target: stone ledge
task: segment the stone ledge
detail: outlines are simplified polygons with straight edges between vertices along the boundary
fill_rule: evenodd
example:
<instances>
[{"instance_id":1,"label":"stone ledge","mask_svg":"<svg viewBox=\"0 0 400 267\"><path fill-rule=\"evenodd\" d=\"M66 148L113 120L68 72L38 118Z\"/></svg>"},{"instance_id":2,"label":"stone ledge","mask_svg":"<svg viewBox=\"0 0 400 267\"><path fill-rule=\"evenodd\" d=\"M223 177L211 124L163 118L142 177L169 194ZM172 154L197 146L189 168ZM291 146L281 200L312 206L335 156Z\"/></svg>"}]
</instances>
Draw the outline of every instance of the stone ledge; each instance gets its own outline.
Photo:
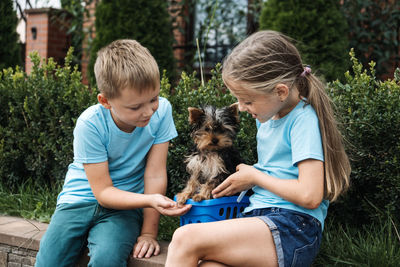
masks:
<instances>
[{"instance_id":1,"label":"stone ledge","mask_svg":"<svg viewBox=\"0 0 400 267\"><path fill-rule=\"evenodd\" d=\"M0 216L0 244L7 246L16 248L16 251L22 250L38 252L40 240L47 229L48 224L38 222L33 220L29 220L18 217L6 216ZM136 266L151 267L159 267L164 266L169 242L165 241L161 241L160 244L161 248L161 252L159 255L146 259L142 259L130 258L128 265L130 267ZM10 251L0 251L0 266L8 258L10 258L11 248ZM88 256L84 256L78 261L78 266L86 266L88 261ZM26 257L32 257L32 252Z\"/></svg>"}]
</instances>

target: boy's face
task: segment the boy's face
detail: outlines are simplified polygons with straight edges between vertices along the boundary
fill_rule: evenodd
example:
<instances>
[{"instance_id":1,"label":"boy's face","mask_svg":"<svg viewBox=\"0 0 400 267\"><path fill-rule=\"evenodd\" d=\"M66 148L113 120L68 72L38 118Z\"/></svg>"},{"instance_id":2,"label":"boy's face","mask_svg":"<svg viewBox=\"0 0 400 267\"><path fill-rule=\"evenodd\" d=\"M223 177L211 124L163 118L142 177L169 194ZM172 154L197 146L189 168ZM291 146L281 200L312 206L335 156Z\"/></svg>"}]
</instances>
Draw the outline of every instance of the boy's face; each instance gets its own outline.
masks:
<instances>
[{"instance_id":1,"label":"boy's face","mask_svg":"<svg viewBox=\"0 0 400 267\"><path fill-rule=\"evenodd\" d=\"M152 116L158 108L159 102L159 93L160 89L159 87L154 90L147 90L140 93L136 90L128 88L122 90L117 98L107 99L104 95L100 94L98 96L98 100L105 108L110 109L113 120L119 129L125 132L132 132L137 127L145 127L149 122Z\"/></svg>"}]
</instances>

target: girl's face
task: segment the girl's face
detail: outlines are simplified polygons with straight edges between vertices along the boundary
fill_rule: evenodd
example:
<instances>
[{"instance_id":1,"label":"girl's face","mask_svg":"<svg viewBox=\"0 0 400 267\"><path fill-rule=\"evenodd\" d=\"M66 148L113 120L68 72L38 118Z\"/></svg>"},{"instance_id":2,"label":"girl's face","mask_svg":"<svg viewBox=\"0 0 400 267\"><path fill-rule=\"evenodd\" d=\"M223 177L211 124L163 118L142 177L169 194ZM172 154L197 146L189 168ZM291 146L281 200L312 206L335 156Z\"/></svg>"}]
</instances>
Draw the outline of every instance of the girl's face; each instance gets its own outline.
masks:
<instances>
[{"instance_id":1,"label":"girl's face","mask_svg":"<svg viewBox=\"0 0 400 267\"><path fill-rule=\"evenodd\" d=\"M103 104L104 107L110 109L112 117L115 123L120 130L127 132L131 132L137 127L145 127L149 123L152 116L158 108L159 102L159 87L155 90L148 90L141 93L141 94L135 90L131 89L123 89L118 97L112 99L106 100L106 103L104 105L100 100L98 95L99 102Z\"/></svg>"},{"instance_id":2,"label":"girl's face","mask_svg":"<svg viewBox=\"0 0 400 267\"><path fill-rule=\"evenodd\" d=\"M248 112L253 118L257 119L262 123L263 123L271 119L278 119L283 117L289 112L286 107L288 98L288 88L283 88L287 91L283 93L282 88L275 88L272 93L268 94L264 93L258 93L245 87L246 86L239 83L231 83L227 85L232 94L237 98L239 105L239 110Z\"/></svg>"}]
</instances>

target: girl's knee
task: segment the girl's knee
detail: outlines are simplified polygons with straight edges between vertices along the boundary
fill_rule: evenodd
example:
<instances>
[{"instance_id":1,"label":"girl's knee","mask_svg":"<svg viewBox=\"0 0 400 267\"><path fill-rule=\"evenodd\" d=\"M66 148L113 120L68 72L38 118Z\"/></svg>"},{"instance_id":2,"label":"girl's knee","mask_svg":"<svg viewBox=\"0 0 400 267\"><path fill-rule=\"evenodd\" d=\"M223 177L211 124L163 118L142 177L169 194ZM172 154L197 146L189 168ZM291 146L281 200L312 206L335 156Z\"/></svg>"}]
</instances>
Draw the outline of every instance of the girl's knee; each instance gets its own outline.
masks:
<instances>
[{"instance_id":1,"label":"girl's knee","mask_svg":"<svg viewBox=\"0 0 400 267\"><path fill-rule=\"evenodd\" d=\"M186 225L177 229L174 233L171 241L169 247L169 251L187 251L193 249L196 243L192 241L196 240L196 234L195 227L192 226L194 225Z\"/></svg>"}]
</instances>

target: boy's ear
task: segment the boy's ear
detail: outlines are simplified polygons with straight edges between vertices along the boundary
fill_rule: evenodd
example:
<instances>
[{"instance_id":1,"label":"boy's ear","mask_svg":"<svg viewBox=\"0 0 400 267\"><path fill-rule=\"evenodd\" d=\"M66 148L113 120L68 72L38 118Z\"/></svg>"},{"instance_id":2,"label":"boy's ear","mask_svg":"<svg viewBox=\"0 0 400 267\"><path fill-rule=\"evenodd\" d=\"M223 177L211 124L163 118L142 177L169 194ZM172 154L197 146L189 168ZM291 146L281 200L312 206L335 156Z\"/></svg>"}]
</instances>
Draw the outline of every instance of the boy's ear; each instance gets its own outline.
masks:
<instances>
[{"instance_id":1,"label":"boy's ear","mask_svg":"<svg viewBox=\"0 0 400 267\"><path fill-rule=\"evenodd\" d=\"M100 104L105 108L107 109L111 109L111 105L109 103L107 98L101 93L100 92L97 96L97 99Z\"/></svg>"},{"instance_id":2,"label":"boy's ear","mask_svg":"<svg viewBox=\"0 0 400 267\"><path fill-rule=\"evenodd\" d=\"M239 122L239 113L238 104L239 106L238 102L232 104L228 107L229 109L229 110L231 113L232 114L235 116L237 122Z\"/></svg>"},{"instance_id":3,"label":"boy's ear","mask_svg":"<svg viewBox=\"0 0 400 267\"><path fill-rule=\"evenodd\" d=\"M203 110L196 108L192 107L188 107L189 114L189 118L188 119L189 123L192 124L198 122L203 114L204 114Z\"/></svg>"},{"instance_id":4,"label":"boy's ear","mask_svg":"<svg viewBox=\"0 0 400 267\"><path fill-rule=\"evenodd\" d=\"M289 87L286 85L282 83L278 84L277 84L275 88L275 91L280 99L281 103L282 102L288 97L289 93Z\"/></svg>"}]
</instances>

